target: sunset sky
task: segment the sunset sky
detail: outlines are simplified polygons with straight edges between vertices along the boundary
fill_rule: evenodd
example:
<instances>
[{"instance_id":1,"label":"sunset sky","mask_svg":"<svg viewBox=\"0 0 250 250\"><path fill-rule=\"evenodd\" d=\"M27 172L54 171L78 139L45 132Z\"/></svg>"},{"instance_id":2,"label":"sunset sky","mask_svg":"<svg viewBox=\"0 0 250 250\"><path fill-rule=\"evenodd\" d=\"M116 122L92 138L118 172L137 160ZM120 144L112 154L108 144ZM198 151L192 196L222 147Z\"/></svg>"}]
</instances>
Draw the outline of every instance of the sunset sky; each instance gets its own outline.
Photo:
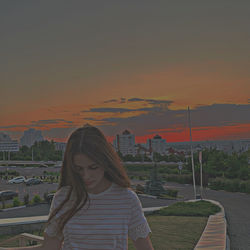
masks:
<instances>
[{"instance_id":1,"label":"sunset sky","mask_svg":"<svg viewBox=\"0 0 250 250\"><path fill-rule=\"evenodd\" d=\"M19 139L25 130L32 128L41 130L44 137L49 140L64 141L74 129L88 123L98 126L111 142L115 134L120 134L126 129L135 134L137 142L144 142L158 133L169 142L184 141L189 140L187 106L191 109L193 140L225 140L250 139L250 1L234 1L230 0L212 1L185 0L179 1L123 0L55 1L38 1L29 0L17 1L2 0L0 4L0 28L1 34L0 45L0 132L5 132L13 139Z\"/></svg>"}]
</instances>

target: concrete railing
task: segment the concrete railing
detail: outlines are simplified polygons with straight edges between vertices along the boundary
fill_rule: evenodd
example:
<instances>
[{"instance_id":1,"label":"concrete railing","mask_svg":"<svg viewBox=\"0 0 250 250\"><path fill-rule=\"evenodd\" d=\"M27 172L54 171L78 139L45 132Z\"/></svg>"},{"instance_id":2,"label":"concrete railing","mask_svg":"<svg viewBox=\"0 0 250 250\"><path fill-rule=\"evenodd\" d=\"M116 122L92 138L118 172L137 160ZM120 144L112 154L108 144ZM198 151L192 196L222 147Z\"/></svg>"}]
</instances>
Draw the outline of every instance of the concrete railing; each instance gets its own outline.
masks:
<instances>
[{"instance_id":1,"label":"concrete railing","mask_svg":"<svg viewBox=\"0 0 250 250\"><path fill-rule=\"evenodd\" d=\"M0 250L1 250L1 245L3 247L13 246L13 244L15 244L19 247L28 246L26 245L32 242L33 246L35 242L37 244L42 244L42 243L44 239L43 237L34 235L32 234L27 233L24 233L17 235L13 237L2 242L1 243Z\"/></svg>"}]
</instances>

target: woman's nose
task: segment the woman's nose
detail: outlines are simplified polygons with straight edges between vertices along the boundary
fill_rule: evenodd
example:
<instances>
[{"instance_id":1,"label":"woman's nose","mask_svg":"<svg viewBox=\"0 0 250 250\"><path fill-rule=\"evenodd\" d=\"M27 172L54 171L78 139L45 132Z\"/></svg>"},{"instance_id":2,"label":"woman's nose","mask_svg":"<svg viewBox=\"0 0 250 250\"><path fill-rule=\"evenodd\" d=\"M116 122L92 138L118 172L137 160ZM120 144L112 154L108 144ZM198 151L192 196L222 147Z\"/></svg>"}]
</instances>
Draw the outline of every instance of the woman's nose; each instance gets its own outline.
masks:
<instances>
[{"instance_id":1,"label":"woman's nose","mask_svg":"<svg viewBox=\"0 0 250 250\"><path fill-rule=\"evenodd\" d=\"M81 171L81 172L85 179L87 179L90 175L90 171L89 171L85 169Z\"/></svg>"}]
</instances>

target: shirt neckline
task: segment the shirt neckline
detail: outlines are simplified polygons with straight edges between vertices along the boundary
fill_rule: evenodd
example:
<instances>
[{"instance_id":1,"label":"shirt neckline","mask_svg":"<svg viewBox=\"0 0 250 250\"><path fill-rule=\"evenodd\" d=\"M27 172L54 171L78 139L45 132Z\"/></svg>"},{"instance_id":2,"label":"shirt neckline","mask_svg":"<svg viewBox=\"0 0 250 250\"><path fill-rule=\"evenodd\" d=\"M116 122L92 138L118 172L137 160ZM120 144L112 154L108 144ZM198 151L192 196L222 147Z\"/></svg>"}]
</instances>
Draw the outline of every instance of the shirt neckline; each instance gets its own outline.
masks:
<instances>
[{"instance_id":1,"label":"shirt neckline","mask_svg":"<svg viewBox=\"0 0 250 250\"><path fill-rule=\"evenodd\" d=\"M89 193L88 194L89 197L95 197L100 196L107 193L113 188L114 184L113 181L112 183L109 188L108 188L102 192L97 194Z\"/></svg>"}]
</instances>

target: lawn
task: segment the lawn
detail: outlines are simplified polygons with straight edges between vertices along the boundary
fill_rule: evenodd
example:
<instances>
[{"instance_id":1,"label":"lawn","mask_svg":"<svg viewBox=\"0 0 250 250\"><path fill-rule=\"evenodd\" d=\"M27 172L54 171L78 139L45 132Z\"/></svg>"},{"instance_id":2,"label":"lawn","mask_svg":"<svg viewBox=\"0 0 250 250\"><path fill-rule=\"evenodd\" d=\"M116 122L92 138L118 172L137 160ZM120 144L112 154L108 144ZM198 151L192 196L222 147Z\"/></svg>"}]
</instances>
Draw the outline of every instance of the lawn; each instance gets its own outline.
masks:
<instances>
[{"instance_id":1,"label":"lawn","mask_svg":"<svg viewBox=\"0 0 250 250\"><path fill-rule=\"evenodd\" d=\"M187 250L189 249L193 249L197 243L206 225L207 221L207 217L199 217L177 216L165 216L151 215L146 217L152 232L150 236L153 246L155 250L166 250L183 249ZM128 245L128 250L136 250L132 242L129 238Z\"/></svg>"}]
</instances>

